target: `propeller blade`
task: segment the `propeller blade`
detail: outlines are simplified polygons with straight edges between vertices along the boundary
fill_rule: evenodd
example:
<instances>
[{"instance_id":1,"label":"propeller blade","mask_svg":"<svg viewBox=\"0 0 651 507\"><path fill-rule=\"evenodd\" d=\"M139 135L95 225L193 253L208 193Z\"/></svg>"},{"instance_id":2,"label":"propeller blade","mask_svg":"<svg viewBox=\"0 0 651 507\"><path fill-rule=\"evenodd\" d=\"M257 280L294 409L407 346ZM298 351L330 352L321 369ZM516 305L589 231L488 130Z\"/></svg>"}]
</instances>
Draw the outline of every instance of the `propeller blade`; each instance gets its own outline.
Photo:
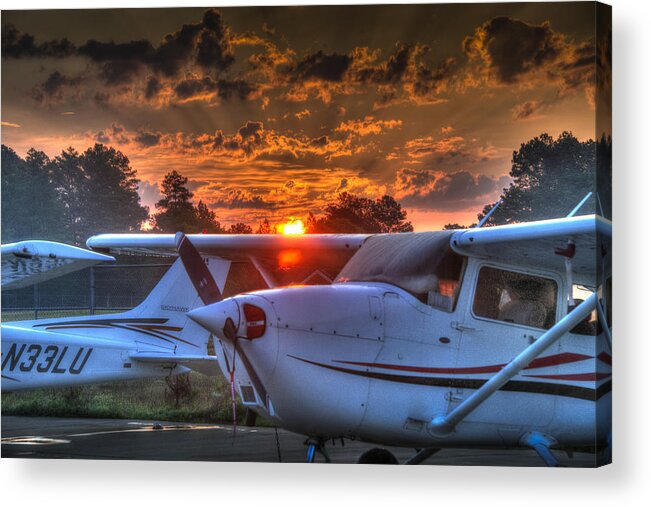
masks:
<instances>
[{"instance_id":1,"label":"propeller blade","mask_svg":"<svg viewBox=\"0 0 651 507\"><path fill-rule=\"evenodd\" d=\"M178 232L175 237L176 248L187 273L204 305L208 305L222 300L222 294L202 257L190 240L184 233Z\"/></svg>"},{"instance_id":2,"label":"propeller blade","mask_svg":"<svg viewBox=\"0 0 651 507\"><path fill-rule=\"evenodd\" d=\"M207 306L223 300L222 294L202 257L190 240L184 233L178 232L175 237L176 248L188 275L203 303ZM232 343L243 364L248 376L263 402L266 407L267 392L257 373L239 342L237 334L237 327L231 318L227 318L223 330L224 337ZM213 333L214 313L219 314L215 308L208 307L195 310L189 314L191 318ZM233 379L231 378L231 386L233 389Z\"/></svg>"}]
</instances>

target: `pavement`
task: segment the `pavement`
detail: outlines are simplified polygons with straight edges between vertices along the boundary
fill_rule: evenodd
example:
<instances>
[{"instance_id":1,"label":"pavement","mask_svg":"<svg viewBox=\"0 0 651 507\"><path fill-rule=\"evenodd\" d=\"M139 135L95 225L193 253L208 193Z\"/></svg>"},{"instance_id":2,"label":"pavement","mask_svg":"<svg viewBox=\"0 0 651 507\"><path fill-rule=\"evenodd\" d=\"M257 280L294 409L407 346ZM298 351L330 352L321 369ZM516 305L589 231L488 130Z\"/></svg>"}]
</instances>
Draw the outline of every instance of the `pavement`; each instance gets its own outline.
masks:
<instances>
[{"instance_id":1,"label":"pavement","mask_svg":"<svg viewBox=\"0 0 651 507\"><path fill-rule=\"evenodd\" d=\"M305 437L279 429L277 441L274 428L258 427L238 427L234 439L232 426L131 420L1 416L1 458L27 458L137 460L270 462L279 462L279 444L281 462L305 463L306 452ZM433 465L506 466L539 467L543 463L534 451L525 449L501 450L471 449L444 449L424 462ZM360 455L375 445L346 440L343 448L340 441L327 443L326 449L333 463L355 463ZM556 457L565 465L572 467L594 467L595 455L586 453L574 453L572 460L564 452L555 452ZM415 453L412 449L386 447L402 462ZM322 456L317 456L317 462L324 461Z\"/></svg>"}]
</instances>

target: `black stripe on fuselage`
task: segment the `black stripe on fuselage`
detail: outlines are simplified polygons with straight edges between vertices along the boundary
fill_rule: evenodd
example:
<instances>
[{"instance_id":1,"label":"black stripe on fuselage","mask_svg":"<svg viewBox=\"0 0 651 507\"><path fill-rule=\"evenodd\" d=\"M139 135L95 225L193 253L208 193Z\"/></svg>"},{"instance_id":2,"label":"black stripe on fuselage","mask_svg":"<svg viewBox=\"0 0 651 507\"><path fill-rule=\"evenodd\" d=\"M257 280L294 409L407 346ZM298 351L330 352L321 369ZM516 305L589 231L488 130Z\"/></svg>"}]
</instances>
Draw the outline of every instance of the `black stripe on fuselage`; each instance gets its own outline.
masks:
<instances>
[{"instance_id":1,"label":"black stripe on fuselage","mask_svg":"<svg viewBox=\"0 0 651 507\"><path fill-rule=\"evenodd\" d=\"M114 323L128 324L131 323L156 324L164 324L170 320L167 318L108 318L106 319L94 319L72 320L34 324L33 327L57 326L64 325L80 325L85 324L110 325Z\"/></svg>"},{"instance_id":2,"label":"black stripe on fuselage","mask_svg":"<svg viewBox=\"0 0 651 507\"><path fill-rule=\"evenodd\" d=\"M82 326L91 325L104 326L131 331L150 336L164 341L173 344L174 340L199 348L196 344L168 334L129 326L131 324L146 324L153 325L157 324L161 325L168 322L169 318L115 318L113 319L92 319L68 321L52 322L42 323L33 325L33 327L57 327L63 331L67 325L71 330L75 326Z\"/></svg>"},{"instance_id":3,"label":"black stripe on fuselage","mask_svg":"<svg viewBox=\"0 0 651 507\"><path fill-rule=\"evenodd\" d=\"M332 365L328 365L289 355L289 357L320 367L353 375L387 381L419 385L442 387L478 389L489 379L466 379L439 377L427 377L404 375L399 375L376 372L355 370ZM606 382L596 389L570 385L547 382L519 381L511 380L501 387L501 391L521 392L554 395L594 401L611 391L612 386L611 381Z\"/></svg>"}]
</instances>

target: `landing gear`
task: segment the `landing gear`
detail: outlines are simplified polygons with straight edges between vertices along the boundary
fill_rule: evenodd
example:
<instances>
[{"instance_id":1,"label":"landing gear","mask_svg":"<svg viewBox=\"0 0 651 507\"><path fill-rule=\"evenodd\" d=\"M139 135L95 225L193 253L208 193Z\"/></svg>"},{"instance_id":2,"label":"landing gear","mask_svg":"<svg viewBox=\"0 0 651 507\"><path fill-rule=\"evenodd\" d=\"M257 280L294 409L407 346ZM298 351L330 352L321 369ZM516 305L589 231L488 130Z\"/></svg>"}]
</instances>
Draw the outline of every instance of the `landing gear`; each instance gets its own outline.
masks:
<instances>
[{"instance_id":1,"label":"landing gear","mask_svg":"<svg viewBox=\"0 0 651 507\"><path fill-rule=\"evenodd\" d=\"M308 439L305 443L308 446L307 455L306 463L314 463L317 452L323 456L326 463L330 463L331 460L327 452L326 452L323 440Z\"/></svg>"},{"instance_id":2,"label":"landing gear","mask_svg":"<svg viewBox=\"0 0 651 507\"><path fill-rule=\"evenodd\" d=\"M392 453L386 449L382 448L373 448L363 453L359 458L357 462L359 464L379 464L398 465L398 460Z\"/></svg>"},{"instance_id":3,"label":"landing gear","mask_svg":"<svg viewBox=\"0 0 651 507\"><path fill-rule=\"evenodd\" d=\"M549 436L538 432L529 432L522 437L520 443L523 445L530 447L535 450L548 467L564 467L552 453L550 448L557 444L556 440Z\"/></svg>"}]
</instances>

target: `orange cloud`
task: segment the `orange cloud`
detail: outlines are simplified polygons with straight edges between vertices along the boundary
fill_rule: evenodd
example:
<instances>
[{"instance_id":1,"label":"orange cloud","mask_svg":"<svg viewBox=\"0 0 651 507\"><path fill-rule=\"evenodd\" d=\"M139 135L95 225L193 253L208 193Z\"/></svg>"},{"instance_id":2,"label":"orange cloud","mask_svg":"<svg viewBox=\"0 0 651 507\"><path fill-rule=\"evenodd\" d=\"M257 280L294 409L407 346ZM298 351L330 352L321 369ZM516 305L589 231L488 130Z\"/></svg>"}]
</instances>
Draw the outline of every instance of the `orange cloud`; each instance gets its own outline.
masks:
<instances>
[{"instance_id":1,"label":"orange cloud","mask_svg":"<svg viewBox=\"0 0 651 507\"><path fill-rule=\"evenodd\" d=\"M348 120L342 123L334 130L337 132L346 132L360 136L375 135L382 133L384 131L398 128L402 126L403 124L402 120L377 120L372 116L368 116L361 120Z\"/></svg>"}]
</instances>

